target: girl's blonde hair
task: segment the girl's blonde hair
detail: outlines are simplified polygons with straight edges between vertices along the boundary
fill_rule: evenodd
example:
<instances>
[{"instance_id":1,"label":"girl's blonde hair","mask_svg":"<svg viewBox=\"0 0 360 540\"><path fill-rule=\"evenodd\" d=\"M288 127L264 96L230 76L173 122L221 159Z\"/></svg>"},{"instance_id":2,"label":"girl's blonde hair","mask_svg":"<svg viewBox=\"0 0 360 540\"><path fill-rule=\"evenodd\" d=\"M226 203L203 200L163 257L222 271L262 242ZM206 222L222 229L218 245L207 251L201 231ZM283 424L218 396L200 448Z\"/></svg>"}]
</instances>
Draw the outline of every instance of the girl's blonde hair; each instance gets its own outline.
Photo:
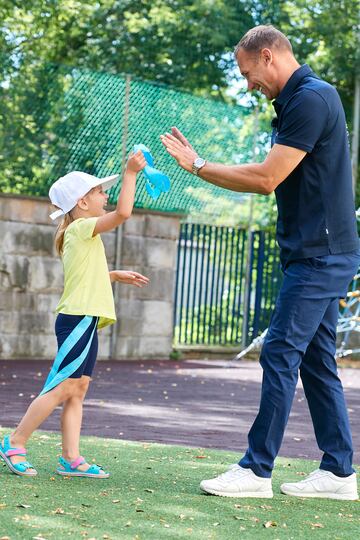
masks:
<instances>
[{"instance_id":1,"label":"girl's blonde hair","mask_svg":"<svg viewBox=\"0 0 360 540\"><path fill-rule=\"evenodd\" d=\"M65 232L70 223L74 221L73 217L72 216L70 211L69 213L65 214L64 217L58 226L55 235L55 246L57 253L61 256L63 251L64 237Z\"/></svg>"}]
</instances>

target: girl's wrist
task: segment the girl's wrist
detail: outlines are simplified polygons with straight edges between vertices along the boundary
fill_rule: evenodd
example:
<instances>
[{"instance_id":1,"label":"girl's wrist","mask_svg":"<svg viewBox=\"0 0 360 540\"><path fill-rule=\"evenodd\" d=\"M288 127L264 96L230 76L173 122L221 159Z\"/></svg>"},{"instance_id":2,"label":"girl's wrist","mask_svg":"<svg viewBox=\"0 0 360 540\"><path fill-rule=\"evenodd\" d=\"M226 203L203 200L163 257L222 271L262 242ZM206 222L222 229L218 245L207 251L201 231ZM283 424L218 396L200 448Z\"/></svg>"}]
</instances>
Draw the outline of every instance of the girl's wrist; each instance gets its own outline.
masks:
<instances>
[{"instance_id":1,"label":"girl's wrist","mask_svg":"<svg viewBox=\"0 0 360 540\"><path fill-rule=\"evenodd\" d=\"M130 169L126 169L125 171L125 175L132 178L136 178L137 172Z\"/></svg>"}]
</instances>

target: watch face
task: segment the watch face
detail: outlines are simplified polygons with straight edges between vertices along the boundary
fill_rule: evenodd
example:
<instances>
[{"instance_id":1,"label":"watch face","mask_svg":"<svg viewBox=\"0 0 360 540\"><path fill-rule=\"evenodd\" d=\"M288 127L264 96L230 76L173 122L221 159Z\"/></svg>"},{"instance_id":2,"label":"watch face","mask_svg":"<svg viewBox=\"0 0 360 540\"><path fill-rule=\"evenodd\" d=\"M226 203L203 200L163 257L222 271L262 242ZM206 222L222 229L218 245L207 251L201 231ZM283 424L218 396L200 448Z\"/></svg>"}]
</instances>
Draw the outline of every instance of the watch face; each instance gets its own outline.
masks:
<instances>
[{"instance_id":1,"label":"watch face","mask_svg":"<svg viewBox=\"0 0 360 540\"><path fill-rule=\"evenodd\" d=\"M200 168L205 165L205 160L202 158L199 157L195 159L194 163L195 167Z\"/></svg>"}]
</instances>

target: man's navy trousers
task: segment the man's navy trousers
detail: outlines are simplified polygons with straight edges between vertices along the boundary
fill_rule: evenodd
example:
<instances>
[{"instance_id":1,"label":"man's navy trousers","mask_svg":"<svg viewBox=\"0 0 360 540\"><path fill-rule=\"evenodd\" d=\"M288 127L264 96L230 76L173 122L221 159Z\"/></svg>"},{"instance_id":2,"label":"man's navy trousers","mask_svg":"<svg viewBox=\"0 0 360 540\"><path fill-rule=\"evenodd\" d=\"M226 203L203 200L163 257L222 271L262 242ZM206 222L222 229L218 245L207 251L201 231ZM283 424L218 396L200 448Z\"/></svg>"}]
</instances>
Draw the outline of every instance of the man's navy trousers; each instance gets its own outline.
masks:
<instances>
[{"instance_id":1,"label":"man's navy trousers","mask_svg":"<svg viewBox=\"0 0 360 540\"><path fill-rule=\"evenodd\" d=\"M360 260L359 251L346 254L328 255L291 261L283 268L284 278L261 353L260 361L263 371L262 392L259 412L248 435L248 450L239 464L245 468L251 468L255 474L261 477L270 477L281 444L293 401L299 371L313 422L317 443L323 454L320 468L341 476L353 474L352 462L353 450L349 421L342 384L338 376L335 357L336 345L336 331L339 309L339 299L346 296L349 283L357 272Z\"/></svg>"}]
</instances>

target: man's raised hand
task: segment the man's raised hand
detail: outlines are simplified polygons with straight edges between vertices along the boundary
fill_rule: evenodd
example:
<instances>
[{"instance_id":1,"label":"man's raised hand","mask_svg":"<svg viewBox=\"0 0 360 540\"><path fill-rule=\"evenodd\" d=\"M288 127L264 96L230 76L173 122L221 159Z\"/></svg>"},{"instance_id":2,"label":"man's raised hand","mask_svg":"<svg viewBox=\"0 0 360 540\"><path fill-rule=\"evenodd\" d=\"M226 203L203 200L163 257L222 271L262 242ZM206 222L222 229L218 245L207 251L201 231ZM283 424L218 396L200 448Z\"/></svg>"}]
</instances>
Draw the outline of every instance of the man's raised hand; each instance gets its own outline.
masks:
<instances>
[{"instance_id":1,"label":"man's raised hand","mask_svg":"<svg viewBox=\"0 0 360 540\"><path fill-rule=\"evenodd\" d=\"M183 136L179 130L177 130L178 134L177 136L169 133L160 136L161 141L170 155L175 158L179 165L183 168L189 172L192 172L192 166L195 160L198 156L197 152L193 149L187 139ZM171 129L177 129L176 127Z\"/></svg>"},{"instance_id":2,"label":"man's raised hand","mask_svg":"<svg viewBox=\"0 0 360 540\"><path fill-rule=\"evenodd\" d=\"M174 127L171 128L171 132L174 137L175 137L186 146L190 147L192 149L195 151L195 150L188 140L178 128L174 126Z\"/></svg>"}]
</instances>

